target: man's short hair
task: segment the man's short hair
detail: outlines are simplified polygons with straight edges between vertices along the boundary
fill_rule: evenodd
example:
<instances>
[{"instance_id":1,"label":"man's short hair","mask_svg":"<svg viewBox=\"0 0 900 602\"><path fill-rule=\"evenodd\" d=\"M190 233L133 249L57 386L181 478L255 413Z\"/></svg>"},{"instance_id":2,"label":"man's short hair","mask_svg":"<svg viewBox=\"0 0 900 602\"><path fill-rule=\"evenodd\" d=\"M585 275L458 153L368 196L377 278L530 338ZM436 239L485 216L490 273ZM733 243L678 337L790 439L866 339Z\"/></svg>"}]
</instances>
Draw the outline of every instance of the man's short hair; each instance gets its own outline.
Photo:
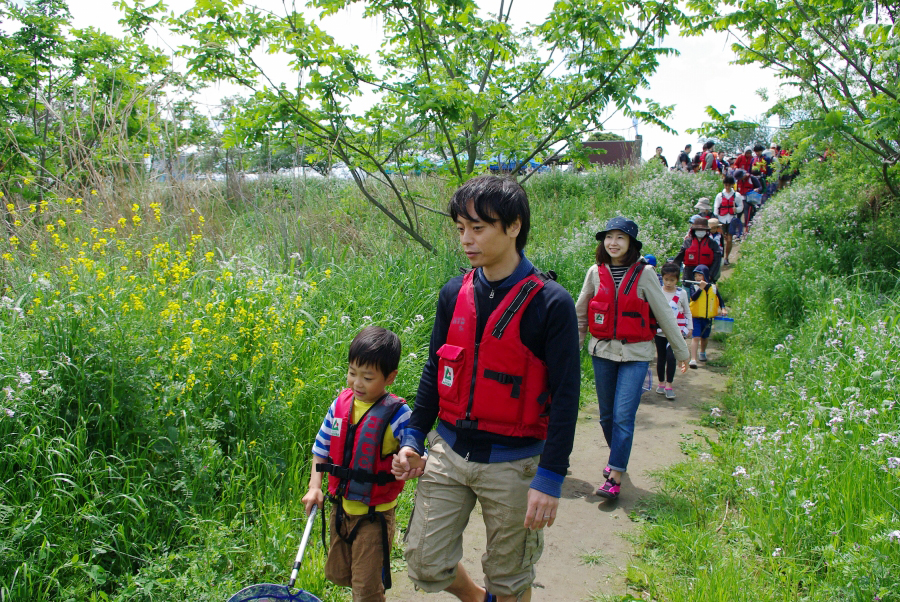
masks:
<instances>
[{"instance_id":1,"label":"man's short hair","mask_svg":"<svg viewBox=\"0 0 900 602\"><path fill-rule=\"evenodd\" d=\"M358 333L351 342L348 354L348 363L354 363L359 366L370 366L378 368L382 373L386 377L398 369L401 351L401 343L399 337L393 332L384 328L372 325L365 328Z\"/></svg>"},{"instance_id":2,"label":"man's short hair","mask_svg":"<svg viewBox=\"0 0 900 602\"><path fill-rule=\"evenodd\" d=\"M728 175L723 178L723 184L729 184L734 185L735 183L735 179L732 175Z\"/></svg>"},{"instance_id":3,"label":"man's short hair","mask_svg":"<svg viewBox=\"0 0 900 602\"><path fill-rule=\"evenodd\" d=\"M764 146L760 144L756 144L753 148L753 151L758 153L763 151L765 150Z\"/></svg>"},{"instance_id":4,"label":"man's short hair","mask_svg":"<svg viewBox=\"0 0 900 602\"><path fill-rule=\"evenodd\" d=\"M492 224L499 221L503 227L504 231L518 219L522 222L516 240L516 249L521 251L525 247L530 227L530 210L526 192L519 183L512 178L489 175L482 175L468 181L455 191L449 203L448 212L455 223L460 216L470 221L480 220ZM473 203L476 216L469 215L467 206L470 200Z\"/></svg>"},{"instance_id":5,"label":"man's short hair","mask_svg":"<svg viewBox=\"0 0 900 602\"><path fill-rule=\"evenodd\" d=\"M684 146L685 150L691 149L692 147L691 143Z\"/></svg>"},{"instance_id":6,"label":"man's short hair","mask_svg":"<svg viewBox=\"0 0 900 602\"><path fill-rule=\"evenodd\" d=\"M660 150L661 152L662 148L661 146L657 146L655 150Z\"/></svg>"}]
</instances>

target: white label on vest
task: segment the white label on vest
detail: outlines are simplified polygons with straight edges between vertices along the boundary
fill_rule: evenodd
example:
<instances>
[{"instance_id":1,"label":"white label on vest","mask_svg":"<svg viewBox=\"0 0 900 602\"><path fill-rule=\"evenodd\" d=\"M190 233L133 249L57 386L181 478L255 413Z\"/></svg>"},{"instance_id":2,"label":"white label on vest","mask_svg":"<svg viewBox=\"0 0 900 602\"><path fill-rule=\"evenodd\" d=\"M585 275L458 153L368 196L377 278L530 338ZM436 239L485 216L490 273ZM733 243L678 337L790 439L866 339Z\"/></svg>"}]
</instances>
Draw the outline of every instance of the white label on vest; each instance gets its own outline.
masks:
<instances>
[{"instance_id":1,"label":"white label on vest","mask_svg":"<svg viewBox=\"0 0 900 602\"><path fill-rule=\"evenodd\" d=\"M601 325L604 323L605 315L603 314L598 313L596 314L595 315L595 323Z\"/></svg>"},{"instance_id":2,"label":"white label on vest","mask_svg":"<svg viewBox=\"0 0 900 602\"><path fill-rule=\"evenodd\" d=\"M340 436L342 422L342 418L334 418L332 425L332 436Z\"/></svg>"},{"instance_id":3,"label":"white label on vest","mask_svg":"<svg viewBox=\"0 0 900 602\"><path fill-rule=\"evenodd\" d=\"M449 366L445 366L444 371L442 382L442 385L447 386L452 386L454 378L453 368Z\"/></svg>"}]
</instances>

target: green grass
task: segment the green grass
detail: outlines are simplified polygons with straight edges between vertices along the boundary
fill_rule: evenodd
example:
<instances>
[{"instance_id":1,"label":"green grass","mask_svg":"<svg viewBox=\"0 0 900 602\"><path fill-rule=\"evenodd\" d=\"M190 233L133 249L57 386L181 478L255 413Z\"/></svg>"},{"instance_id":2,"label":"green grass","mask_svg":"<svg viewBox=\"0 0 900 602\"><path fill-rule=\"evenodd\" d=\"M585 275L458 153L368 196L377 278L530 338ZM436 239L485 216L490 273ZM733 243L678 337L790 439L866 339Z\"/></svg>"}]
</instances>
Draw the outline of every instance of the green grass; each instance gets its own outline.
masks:
<instances>
[{"instance_id":1,"label":"green grass","mask_svg":"<svg viewBox=\"0 0 900 602\"><path fill-rule=\"evenodd\" d=\"M733 384L720 404L723 414L713 408L703 424L720 428L718 440L684 447L689 460L657 475L661 492L643 504L635 516L645 524L637 561L629 573L631 584L656 600L900 600L900 405L896 395L899 373L896 356L900 340L900 291L898 287L898 219L884 213L878 222L863 220L858 197L836 195L841 174L820 170L774 198L759 216L728 285L737 331L728 337L725 361Z\"/></svg>"},{"instance_id":2,"label":"green grass","mask_svg":"<svg viewBox=\"0 0 900 602\"><path fill-rule=\"evenodd\" d=\"M448 219L429 212L422 213L422 232L438 251L429 253L407 239L345 182L274 179L249 186L246 203L225 202L222 189L186 183L126 185L38 204L7 198L0 264L4 293L0 314L0 600L221 600L251 582L286 582L304 520L299 498L305 493L311 444L325 410L343 384L347 346L357 330L373 322L399 333L404 352L394 392L413 400L426 354L437 291L465 262ZM691 203L715 189L714 180L643 170L605 169L583 175L534 177L529 182L533 226L527 253L538 266L557 271L561 283L576 296L593 255L594 233L610 217L621 211L639 219L646 251L662 256L676 252ZM322 549L312 544L298 584L327 600L345 599L346 591L324 583ZM424 204L441 209L453 190L444 181L411 178L410 184ZM412 486L400 505L398 525L406 526ZM402 556L395 550L395 568L402 569Z\"/></svg>"}]
</instances>

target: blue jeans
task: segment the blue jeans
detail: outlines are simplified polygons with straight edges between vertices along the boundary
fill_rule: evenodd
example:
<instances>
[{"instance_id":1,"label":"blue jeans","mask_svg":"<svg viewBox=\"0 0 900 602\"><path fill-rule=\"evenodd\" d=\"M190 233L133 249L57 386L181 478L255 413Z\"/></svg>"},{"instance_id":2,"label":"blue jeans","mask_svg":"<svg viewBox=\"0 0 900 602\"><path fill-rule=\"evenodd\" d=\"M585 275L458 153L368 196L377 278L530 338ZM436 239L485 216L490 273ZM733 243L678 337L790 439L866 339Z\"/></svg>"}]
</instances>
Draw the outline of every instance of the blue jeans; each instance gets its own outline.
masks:
<instances>
[{"instance_id":1,"label":"blue jeans","mask_svg":"<svg viewBox=\"0 0 900 602\"><path fill-rule=\"evenodd\" d=\"M647 374L649 362L617 362L596 357L592 357L599 408L600 422L605 439L610 448L609 467L613 470L625 472L632 448L635 418L643 391L642 387Z\"/></svg>"}]
</instances>

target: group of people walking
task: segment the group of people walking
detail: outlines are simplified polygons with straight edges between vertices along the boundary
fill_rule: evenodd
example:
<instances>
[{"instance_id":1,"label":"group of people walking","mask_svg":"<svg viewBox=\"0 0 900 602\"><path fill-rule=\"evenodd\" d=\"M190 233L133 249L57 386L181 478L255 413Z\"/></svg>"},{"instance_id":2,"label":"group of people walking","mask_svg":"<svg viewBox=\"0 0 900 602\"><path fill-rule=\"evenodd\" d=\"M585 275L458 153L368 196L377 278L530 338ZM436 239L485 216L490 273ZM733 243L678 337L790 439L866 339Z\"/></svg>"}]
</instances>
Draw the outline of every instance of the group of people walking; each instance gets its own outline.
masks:
<instances>
[{"instance_id":1,"label":"group of people walking","mask_svg":"<svg viewBox=\"0 0 900 602\"><path fill-rule=\"evenodd\" d=\"M447 282L439 293L428 354L411 411L402 399L385 390L396 378L401 352L397 335L374 325L360 331L349 347L346 387L331 404L313 446L313 468L304 502L308 511L324 503L323 474L328 474L327 492L333 500L326 576L335 583L352 587L354 601L383 600L390 585L390 549L395 530L394 509L405 480L418 478L414 508L406 535L408 575L416 587L427 592L446 591L467 602L529 600L537 562L543 552L543 529L555 523L575 434L581 384L580 357L585 340L593 366L601 428L609 450L596 495L610 500L619 497L632 448L636 413L654 355L658 353L658 391L674 400L672 382L677 368L683 373L705 359L707 322L724 307L715 286L724 253L709 224L715 218L730 232L729 209L739 209L740 194L718 195L706 218L698 213L681 252L657 272L644 254L636 222L615 216L596 235L597 245L576 302L552 274L535 267L524 254L531 223L527 194L516 181L487 174L468 181L454 193L448 208L471 269ZM476 501L481 504L488 546L482 558L484 585L477 585L462 566L462 536ZM696 342L689 351L686 336L703 339L698 355ZM678 286L683 276L691 292Z\"/></svg>"}]
</instances>

